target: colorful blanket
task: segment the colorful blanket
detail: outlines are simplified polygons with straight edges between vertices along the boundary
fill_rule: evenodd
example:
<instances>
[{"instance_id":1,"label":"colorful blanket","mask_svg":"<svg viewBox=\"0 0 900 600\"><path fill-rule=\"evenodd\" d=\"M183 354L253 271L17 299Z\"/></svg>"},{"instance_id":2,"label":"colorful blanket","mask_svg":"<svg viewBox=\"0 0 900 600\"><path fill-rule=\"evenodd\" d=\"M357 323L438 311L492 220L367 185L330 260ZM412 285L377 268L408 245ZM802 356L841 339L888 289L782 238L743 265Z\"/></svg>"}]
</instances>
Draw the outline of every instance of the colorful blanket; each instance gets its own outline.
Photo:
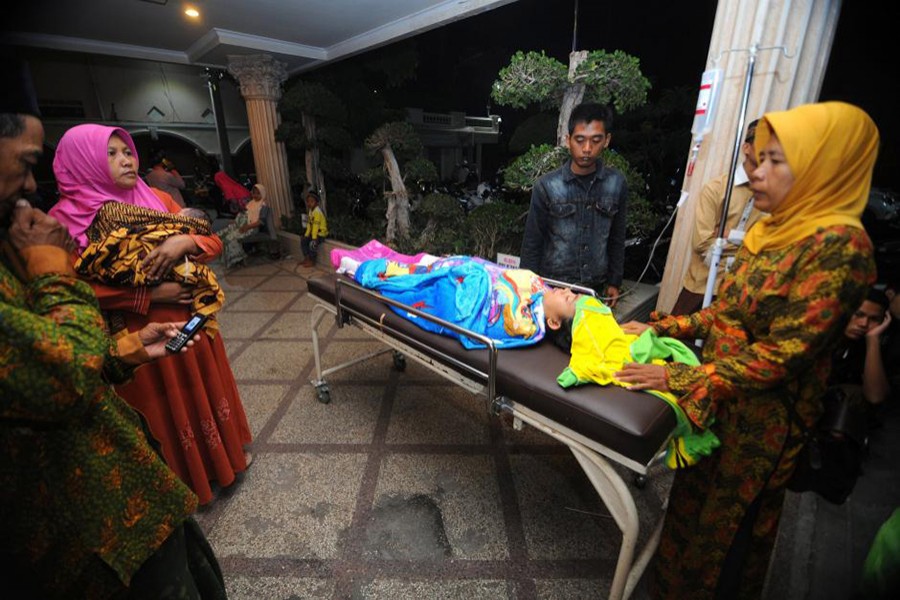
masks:
<instances>
[{"instance_id":1,"label":"colorful blanket","mask_svg":"<svg viewBox=\"0 0 900 600\"><path fill-rule=\"evenodd\" d=\"M332 250L330 256L332 264L338 274L346 273L352 277L360 264L368 260L383 258L405 264L417 264L428 265L439 258L423 252L415 255L405 255L397 252L376 240L371 240L364 245L356 249L348 249L336 248Z\"/></svg>"},{"instance_id":2,"label":"colorful blanket","mask_svg":"<svg viewBox=\"0 0 900 600\"><path fill-rule=\"evenodd\" d=\"M667 361L675 361L697 366L699 362L695 354L680 341L673 338L660 337L650 328L639 336L624 333L614 318L610 309L598 300L589 296L581 296L576 304L576 313L572 327L572 341L570 365L556 379L563 388L592 382L604 385L612 384L628 387L613 376L627 362L638 362L644 364L663 364ZM693 465L704 456L710 455L721 443L710 429L696 432L673 393L654 390L647 391L665 401L672 407L676 417L677 427L667 448L666 463L671 469Z\"/></svg>"},{"instance_id":3,"label":"colorful blanket","mask_svg":"<svg viewBox=\"0 0 900 600\"><path fill-rule=\"evenodd\" d=\"M80 274L95 281L111 285L141 286L153 284L148 279L141 265L143 258L170 236L184 234L210 235L209 225L203 220L116 202L106 202L98 212L86 233L89 243L75 262L75 270ZM211 316L204 327L211 336L219 329L214 315L224 304L224 294L212 270L205 264L187 260L176 263L164 280L182 283L193 287L192 312Z\"/></svg>"},{"instance_id":4,"label":"colorful blanket","mask_svg":"<svg viewBox=\"0 0 900 600\"><path fill-rule=\"evenodd\" d=\"M381 258L362 262L356 270L355 279L364 287L375 290L385 296L471 331L487 336L500 348L509 348L535 344L544 337L545 328L542 299L546 288L542 280L533 272L519 269L506 269L477 257L454 256L437 260L429 265L414 264ZM393 309L396 313L410 320L423 329L456 338L468 349L486 347L482 343L400 309Z\"/></svg>"}]
</instances>

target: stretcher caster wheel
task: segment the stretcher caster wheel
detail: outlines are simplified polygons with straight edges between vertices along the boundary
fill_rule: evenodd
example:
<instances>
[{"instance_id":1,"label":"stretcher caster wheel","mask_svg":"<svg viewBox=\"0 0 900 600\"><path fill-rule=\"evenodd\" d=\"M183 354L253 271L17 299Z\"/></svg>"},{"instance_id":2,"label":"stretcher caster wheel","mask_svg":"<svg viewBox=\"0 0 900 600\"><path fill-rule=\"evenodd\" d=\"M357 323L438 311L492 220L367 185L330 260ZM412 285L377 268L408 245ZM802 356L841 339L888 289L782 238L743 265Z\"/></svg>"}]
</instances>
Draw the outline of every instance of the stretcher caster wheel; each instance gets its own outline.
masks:
<instances>
[{"instance_id":1,"label":"stretcher caster wheel","mask_svg":"<svg viewBox=\"0 0 900 600\"><path fill-rule=\"evenodd\" d=\"M641 489L645 489L647 482L647 476L639 474L633 474L633 484L636 488Z\"/></svg>"},{"instance_id":2,"label":"stretcher caster wheel","mask_svg":"<svg viewBox=\"0 0 900 600\"><path fill-rule=\"evenodd\" d=\"M327 404L331 401L329 388L326 386L320 386L316 388L316 392L317 398L320 403Z\"/></svg>"},{"instance_id":3,"label":"stretcher caster wheel","mask_svg":"<svg viewBox=\"0 0 900 600\"><path fill-rule=\"evenodd\" d=\"M393 365L396 370L400 372L404 372L406 368L406 357L401 353L397 351L393 351L392 355L393 361Z\"/></svg>"}]
</instances>

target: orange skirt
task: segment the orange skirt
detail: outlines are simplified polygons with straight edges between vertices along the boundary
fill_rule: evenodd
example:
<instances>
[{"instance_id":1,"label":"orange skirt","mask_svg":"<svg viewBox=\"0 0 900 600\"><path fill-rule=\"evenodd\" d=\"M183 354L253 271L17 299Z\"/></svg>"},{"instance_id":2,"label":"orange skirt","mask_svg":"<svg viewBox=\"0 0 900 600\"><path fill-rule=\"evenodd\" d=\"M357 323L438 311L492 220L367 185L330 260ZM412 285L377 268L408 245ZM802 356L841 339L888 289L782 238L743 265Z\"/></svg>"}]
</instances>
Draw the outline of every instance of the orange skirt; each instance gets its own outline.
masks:
<instances>
[{"instance_id":1,"label":"orange skirt","mask_svg":"<svg viewBox=\"0 0 900 600\"><path fill-rule=\"evenodd\" d=\"M247 468L243 447L253 440L220 332L214 339L203 332L186 353L164 358L138 368L132 381L116 388L121 397L144 416L152 434L160 444L163 457L169 466L197 495L201 504L209 503L213 497L210 481L216 481L221 488L234 482L236 474ZM173 305L153 305L146 316L125 313L127 329L134 332L150 322L186 321L189 315L188 307Z\"/></svg>"}]
</instances>

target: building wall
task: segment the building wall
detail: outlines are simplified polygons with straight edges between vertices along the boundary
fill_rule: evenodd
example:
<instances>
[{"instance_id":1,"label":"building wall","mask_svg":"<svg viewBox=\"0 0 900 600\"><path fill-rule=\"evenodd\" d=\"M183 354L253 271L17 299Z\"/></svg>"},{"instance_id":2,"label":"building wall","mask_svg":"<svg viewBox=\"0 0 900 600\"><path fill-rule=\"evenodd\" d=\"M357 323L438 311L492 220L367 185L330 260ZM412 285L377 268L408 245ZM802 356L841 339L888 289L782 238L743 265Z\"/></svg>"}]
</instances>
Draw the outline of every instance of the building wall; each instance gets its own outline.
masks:
<instances>
[{"instance_id":1,"label":"building wall","mask_svg":"<svg viewBox=\"0 0 900 600\"><path fill-rule=\"evenodd\" d=\"M96 122L119 125L131 132L148 131L154 137L158 131L184 139L208 154L218 154L218 143L210 97L203 68L199 67L112 57L45 51L31 51L27 56L47 128L47 143L54 146L66 129L80 122ZM224 78L220 86L230 147L233 153L250 139L245 105L237 87L230 79Z\"/></svg>"}]
</instances>

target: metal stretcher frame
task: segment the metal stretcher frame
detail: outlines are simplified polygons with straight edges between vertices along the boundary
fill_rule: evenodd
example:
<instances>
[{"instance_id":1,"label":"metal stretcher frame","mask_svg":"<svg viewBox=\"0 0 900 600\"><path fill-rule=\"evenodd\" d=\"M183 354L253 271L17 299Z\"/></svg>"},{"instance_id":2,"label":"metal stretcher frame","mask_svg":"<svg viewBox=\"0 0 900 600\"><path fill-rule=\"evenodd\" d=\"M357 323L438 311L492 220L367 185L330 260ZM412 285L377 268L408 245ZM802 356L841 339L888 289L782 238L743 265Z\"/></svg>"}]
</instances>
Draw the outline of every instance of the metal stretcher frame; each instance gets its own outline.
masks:
<instances>
[{"instance_id":1,"label":"metal stretcher frame","mask_svg":"<svg viewBox=\"0 0 900 600\"><path fill-rule=\"evenodd\" d=\"M561 442L568 447L611 514L623 536L609 597L613 600L629 598L645 570L659 543L665 512L665 503L662 514L643 548L637 553L639 522L637 507L628 485L611 465L608 458L625 466L642 476L646 475L650 465L641 464L560 424L542 414L496 392L496 370L498 350L491 339L408 306L339 277L335 282L335 300L333 305L312 293L317 302L311 313L311 331L316 372L316 379L311 381L320 402L330 402L330 393L325 376L393 350L395 366L402 367L400 355L408 357L476 395L485 394L492 411L496 414L504 410L512 415L516 430L526 423ZM432 348L429 353L439 355L439 360L417 349L417 339L342 303L342 288L348 287L380 301L435 323L485 344L484 351L488 353L488 371L484 372ZM338 328L350 324L386 344L389 348L364 355L324 370L322 366L318 327L327 313L334 314Z\"/></svg>"}]
</instances>

